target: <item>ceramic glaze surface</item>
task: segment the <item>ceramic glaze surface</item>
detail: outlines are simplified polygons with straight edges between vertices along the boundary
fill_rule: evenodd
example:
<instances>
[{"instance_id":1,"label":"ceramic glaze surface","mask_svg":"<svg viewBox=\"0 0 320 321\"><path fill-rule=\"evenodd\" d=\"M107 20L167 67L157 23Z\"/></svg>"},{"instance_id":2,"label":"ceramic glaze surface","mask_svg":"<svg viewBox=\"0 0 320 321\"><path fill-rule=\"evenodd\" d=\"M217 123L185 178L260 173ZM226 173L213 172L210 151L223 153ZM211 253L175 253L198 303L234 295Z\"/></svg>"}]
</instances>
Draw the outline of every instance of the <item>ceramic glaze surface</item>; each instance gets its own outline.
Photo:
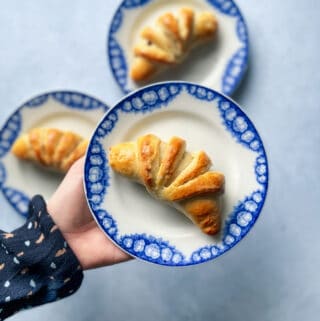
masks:
<instances>
[{"instance_id":1,"label":"ceramic glaze surface","mask_svg":"<svg viewBox=\"0 0 320 321\"><path fill-rule=\"evenodd\" d=\"M22 134L35 127L50 127L73 131L78 133L83 137L89 139L97 123L108 108L105 104L96 99L81 93L72 91L56 91L43 94L35 97L27 101L12 114L7 120L0 131L0 184L2 193L12 206L23 216L27 215L29 199L40 190L45 199L49 197L57 187L62 178L62 175L45 170L29 162L22 161L13 156L10 150L15 140Z\"/></svg>"},{"instance_id":2,"label":"ceramic glaze surface","mask_svg":"<svg viewBox=\"0 0 320 321\"><path fill-rule=\"evenodd\" d=\"M172 82L152 85L137 91L122 100L108 112L97 127L91 140L86 158L85 173L85 184L88 201L99 225L116 244L129 253L146 261L169 266L197 264L216 258L230 249L244 237L254 224L261 210L266 196L268 183L268 164L262 141L254 126L242 110L233 102L224 96L208 88L186 82ZM186 139L188 148L203 149L211 156L217 170L222 171L226 177L226 184L223 199L223 230L221 234L211 238L200 232L186 220L174 218L179 214L172 210L168 212L167 207L159 207L142 190L137 190L136 186L118 177L109 167L107 154L109 147L124 140L134 140L141 134L156 134L165 140L173 136L179 136Z\"/></svg>"},{"instance_id":3,"label":"ceramic glaze surface","mask_svg":"<svg viewBox=\"0 0 320 321\"><path fill-rule=\"evenodd\" d=\"M184 1L142 0L136 1L126 0L121 3L112 20L107 41L107 56L113 74L117 82L123 91L127 93L146 84L137 84L130 79L129 72L133 57L132 51L135 43L139 42L139 35L142 28L148 25L152 25L158 16L166 12L176 12L182 7L192 7L196 12L200 10L212 12L217 18L219 25L217 39L199 48L195 48L184 61L178 66L166 68L165 72L153 78L148 83L167 80L182 80L195 82L207 86L228 95L232 94L240 82L247 68L249 52L248 30L241 12L234 2L230 0L192 0Z\"/></svg>"}]
</instances>

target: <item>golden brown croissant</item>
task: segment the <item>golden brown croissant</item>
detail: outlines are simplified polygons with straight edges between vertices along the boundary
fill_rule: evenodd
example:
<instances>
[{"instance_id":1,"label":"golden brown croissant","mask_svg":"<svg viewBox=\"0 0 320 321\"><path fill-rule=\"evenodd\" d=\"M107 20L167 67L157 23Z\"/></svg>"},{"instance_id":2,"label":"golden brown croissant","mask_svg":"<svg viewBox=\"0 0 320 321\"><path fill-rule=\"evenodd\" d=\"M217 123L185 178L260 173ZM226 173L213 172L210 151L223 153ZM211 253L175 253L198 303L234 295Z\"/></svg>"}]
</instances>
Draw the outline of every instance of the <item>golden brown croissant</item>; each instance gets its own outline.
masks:
<instances>
[{"instance_id":1,"label":"golden brown croissant","mask_svg":"<svg viewBox=\"0 0 320 321\"><path fill-rule=\"evenodd\" d=\"M210 171L211 162L206 153L202 151L192 154L185 150L185 141L178 137L172 137L168 143L163 142L156 136L149 134L138 138L136 142L126 142L110 147L109 152L109 164L115 171L144 185L151 195L158 199L166 201L183 213L189 218L205 233L211 235L215 234L220 231L221 219L219 201L219 196L223 190L224 182L224 175L218 172Z\"/></svg>"},{"instance_id":2,"label":"golden brown croissant","mask_svg":"<svg viewBox=\"0 0 320 321\"><path fill-rule=\"evenodd\" d=\"M143 29L140 36L140 42L134 46L134 58L130 73L131 77L134 81L141 81L145 80L167 65L180 63L191 48L200 43L211 39L216 33L218 25L216 18L212 13L208 12L195 13L193 9L187 8L182 8L176 16L169 12L160 16L156 22L155 26L148 26Z\"/></svg>"},{"instance_id":3,"label":"golden brown croissant","mask_svg":"<svg viewBox=\"0 0 320 321\"><path fill-rule=\"evenodd\" d=\"M30 160L34 162L61 172L66 172L76 160L85 154L88 145L88 141L75 133L68 131L64 131L54 128L32 128L29 132L22 135L14 142L11 150L14 155L21 159Z\"/></svg>"}]
</instances>

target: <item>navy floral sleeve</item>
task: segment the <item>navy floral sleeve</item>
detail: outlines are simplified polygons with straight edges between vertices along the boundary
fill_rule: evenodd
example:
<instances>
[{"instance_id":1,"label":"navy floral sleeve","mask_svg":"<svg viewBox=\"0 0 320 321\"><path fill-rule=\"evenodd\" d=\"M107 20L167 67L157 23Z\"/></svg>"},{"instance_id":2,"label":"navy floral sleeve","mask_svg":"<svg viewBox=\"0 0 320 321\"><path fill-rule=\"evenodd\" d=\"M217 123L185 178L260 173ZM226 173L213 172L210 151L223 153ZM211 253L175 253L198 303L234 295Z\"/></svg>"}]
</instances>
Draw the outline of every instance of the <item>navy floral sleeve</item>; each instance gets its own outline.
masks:
<instances>
[{"instance_id":1,"label":"navy floral sleeve","mask_svg":"<svg viewBox=\"0 0 320 321\"><path fill-rule=\"evenodd\" d=\"M83 278L83 272L78 260L68 245L47 211L45 202L41 196L35 196L31 201L29 207L29 217L23 226L9 233L4 232L0 230L0 320L4 319L20 310L55 301L68 296L75 292L80 286Z\"/></svg>"}]
</instances>

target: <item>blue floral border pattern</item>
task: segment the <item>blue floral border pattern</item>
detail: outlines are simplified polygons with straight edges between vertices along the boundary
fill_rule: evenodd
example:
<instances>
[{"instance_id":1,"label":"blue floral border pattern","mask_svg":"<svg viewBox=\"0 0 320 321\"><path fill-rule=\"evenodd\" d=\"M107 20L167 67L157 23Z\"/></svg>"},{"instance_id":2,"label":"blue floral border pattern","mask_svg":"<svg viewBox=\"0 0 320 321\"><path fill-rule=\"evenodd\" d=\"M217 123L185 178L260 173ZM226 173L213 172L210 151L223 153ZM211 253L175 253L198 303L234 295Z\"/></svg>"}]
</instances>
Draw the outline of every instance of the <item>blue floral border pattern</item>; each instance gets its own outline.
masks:
<instances>
[{"instance_id":1,"label":"blue floral border pattern","mask_svg":"<svg viewBox=\"0 0 320 321\"><path fill-rule=\"evenodd\" d=\"M87 110L102 109L105 113L109 108L103 102L79 92L71 91L54 91L37 96L26 102L14 112L6 122L0 131L0 187L4 196L8 201L22 216L26 216L28 211L29 197L24 192L5 185L7 176L6 168L1 160L9 153L12 145L19 135L21 131L23 119L22 120L21 111L26 108L32 109L37 108L41 108L48 100L50 98L69 108L83 110Z\"/></svg>"},{"instance_id":2,"label":"blue floral border pattern","mask_svg":"<svg viewBox=\"0 0 320 321\"><path fill-rule=\"evenodd\" d=\"M233 17L237 19L236 29L236 33L241 43L241 47L236 51L227 64L222 78L221 89L221 93L228 95L232 94L238 85L244 74L247 68L249 52L249 43L247 27L244 19L239 9L233 1L234 0L205 0L217 10L223 14ZM108 57L112 72L118 84L126 94L132 91L128 87L127 79L128 77L128 67L124 52L122 48L116 39L116 35L121 27L125 10L135 9L145 5L154 0L124 0L118 8L112 20L108 36Z\"/></svg>"},{"instance_id":3,"label":"blue floral border pattern","mask_svg":"<svg viewBox=\"0 0 320 321\"><path fill-rule=\"evenodd\" d=\"M98 223L114 242L131 254L147 261L163 265L178 266L191 265L207 261L219 256L237 244L249 231L259 216L265 200L268 186L268 167L266 154L260 136L250 120L236 104L224 96L208 88L194 84L179 82L172 82L168 84L157 84L146 87L126 97L107 114L96 130L90 143L86 161L85 174L85 184L88 201ZM116 222L112 215L101 207L109 185L109 168L107 159L100 142L112 132L119 118L117 113L149 113L156 109L164 108L182 92L186 92L197 99L211 102L216 101L220 112L222 122L226 129L239 144L257 154L254 170L259 187L234 207L233 212L229 215L230 219L225 223L222 242L214 246L205 246L192 253L191 257L187 258L178 250L166 241L146 234L120 235Z\"/></svg>"}]
</instances>

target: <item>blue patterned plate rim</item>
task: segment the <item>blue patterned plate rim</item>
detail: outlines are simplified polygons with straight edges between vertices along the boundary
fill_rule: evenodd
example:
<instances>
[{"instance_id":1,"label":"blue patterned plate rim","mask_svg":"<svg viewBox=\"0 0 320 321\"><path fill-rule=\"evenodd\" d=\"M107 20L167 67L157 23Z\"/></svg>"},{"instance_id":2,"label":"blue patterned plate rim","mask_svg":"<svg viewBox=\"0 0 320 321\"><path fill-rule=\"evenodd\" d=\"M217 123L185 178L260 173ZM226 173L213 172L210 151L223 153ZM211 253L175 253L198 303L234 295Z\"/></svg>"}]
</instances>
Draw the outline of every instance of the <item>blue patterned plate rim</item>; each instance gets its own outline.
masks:
<instances>
[{"instance_id":1,"label":"blue patterned plate rim","mask_svg":"<svg viewBox=\"0 0 320 321\"><path fill-rule=\"evenodd\" d=\"M168 266L187 266L206 262L217 258L232 248L247 235L260 215L267 196L269 176L269 170L267 157L263 143L253 123L237 103L227 96L207 87L193 83L181 81L171 81L152 84L139 89L125 96L108 111L98 125L90 141L85 161L84 186L87 199L90 209L98 225L115 244L130 255L147 262ZM194 251L190 257L186 257L172 244L161 237L156 237L145 233L139 234L121 235L114 217L106 209L102 207L103 199L110 185L109 180L109 168L106 153L101 142L111 133L120 117L118 113L140 113L144 115L157 109L167 107L181 92L185 92L199 100L212 101L217 101L221 120L226 130L230 133L237 144L256 153L254 172L259 188L254 190L243 199L233 206L233 210L227 218L223 231L222 241L214 245L209 244ZM158 94L155 101L142 100L153 92ZM142 103L137 105L139 98ZM100 183L100 188L96 187Z\"/></svg>"},{"instance_id":2,"label":"blue patterned plate rim","mask_svg":"<svg viewBox=\"0 0 320 321\"><path fill-rule=\"evenodd\" d=\"M6 180L8 176L7 170L3 162L5 157L9 154L12 145L20 133L23 121L22 116L22 112L26 109L34 109L41 108L44 103L50 98L58 102L71 110L73 109L79 112L98 110L102 111L103 115L109 108L106 104L99 99L85 93L74 90L58 90L48 91L32 96L30 99L26 100L13 112L7 117L0 130L0 188L4 197L13 208L22 216L26 217L28 210L28 205L31 197L25 191L15 187L6 185ZM38 193L41 193L40 188Z\"/></svg>"},{"instance_id":3,"label":"blue patterned plate rim","mask_svg":"<svg viewBox=\"0 0 320 321\"><path fill-rule=\"evenodd\" d=\"M211 84L202 83L202 85L212 88L228 96L232 95L238 87L245 74L248 67L249 53L249 36L247 24L241 11L234 0L202 0L219 13L237 19L235 33L241 45L230 57L228 61L225 65L224 71L220 80L219 89ZM125 10L138 10L158 0L123 0L117 8L112 18L107 35L107 58L113 77L125 95L133 91L138 88L131 88L128 84L128 63L125 57L125 50L119 43L116 38L117 32L120 30L123 20ZM180 81L189 81L187 78ZM179 79L171 79L174 81Z\"/></svg>"}]
</instances>

